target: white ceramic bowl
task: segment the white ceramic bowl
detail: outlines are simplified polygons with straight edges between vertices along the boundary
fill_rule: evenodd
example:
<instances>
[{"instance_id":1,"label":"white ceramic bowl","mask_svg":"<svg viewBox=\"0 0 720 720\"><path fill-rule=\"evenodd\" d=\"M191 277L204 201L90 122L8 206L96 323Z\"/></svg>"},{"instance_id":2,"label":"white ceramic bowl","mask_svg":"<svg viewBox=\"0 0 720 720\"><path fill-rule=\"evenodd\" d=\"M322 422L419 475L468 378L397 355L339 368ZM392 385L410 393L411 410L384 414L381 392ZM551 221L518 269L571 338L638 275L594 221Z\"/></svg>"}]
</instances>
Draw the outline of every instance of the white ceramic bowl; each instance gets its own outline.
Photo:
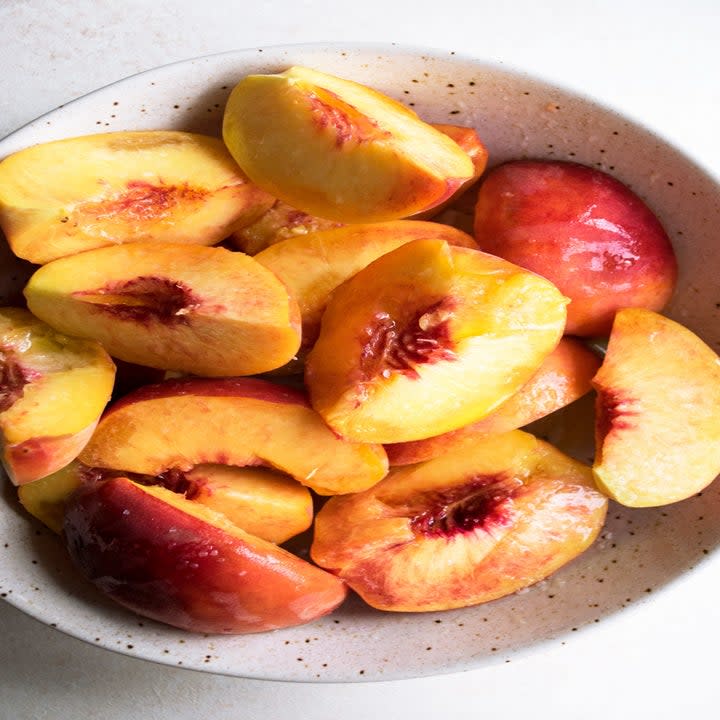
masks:
<instances>
[{"instance_id":1,"label":"white ceramic bowl","mask_svg":"<svg viewBox=\"0 0 720 720\"><path fill-rule=\"evenodd\" d=\"M612 615L629 606L640 607L672 580L683 577L701 561L716 562L720 536L720 483L686 502L660 509L630 510L611 504L606 529L592 549L548 580L522 593L482 606L462 610L414 615L375 612L353 597L335 614L306 626L252 636L224 637L187 634L140 618L104 599L75 573L57 537L23 514L9 481L1 479L4 497L0 509L0 596L41 621L98 646L161 663L246 677L307 681L353 681L400 678L456 671L508 660L517 653L540 648L547 642L565 642L570 633L592 626L601 642L602 627ZM426 120L474 125L488 147L492 164L521 156L570 159L605 169L633 187L659 215L675 244L681 269L677 297L667 313L689 326L717 350L720 340L717 239L720 222L720 189L715 181L680 153L649 132L589 100L504 67L447 53L395 47L330 45L252 49L199 58L152 70L111 85L45 115L0 142L0 157L32 144L75 135L114 130L172 128L218 133L225 100L231 87L246 73L277 71L293 64L306 65L363 82L412 105ZM22 281L23 267L2 252L0 302L5 303ZM557 443L589 461L592 451L590 437L568 432L571 422L552 437Z\"/></svg>"}]
</instances>

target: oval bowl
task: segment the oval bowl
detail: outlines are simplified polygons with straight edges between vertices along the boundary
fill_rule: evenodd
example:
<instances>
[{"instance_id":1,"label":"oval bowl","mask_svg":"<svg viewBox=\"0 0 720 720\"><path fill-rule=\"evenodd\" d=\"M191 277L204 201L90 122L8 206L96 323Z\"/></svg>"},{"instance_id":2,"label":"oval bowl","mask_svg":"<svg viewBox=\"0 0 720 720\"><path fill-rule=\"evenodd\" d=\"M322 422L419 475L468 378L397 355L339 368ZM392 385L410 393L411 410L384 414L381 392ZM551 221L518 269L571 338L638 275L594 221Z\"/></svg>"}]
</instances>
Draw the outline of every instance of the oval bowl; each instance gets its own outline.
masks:
<instances>
[{"instance_id":1,"label":"oval bowl","mask_svg":"<svg viewBox=\"0 0 720 720\"><path fill-rule=\"evenodd\" d=\"M2 478L4 501L0 506L0 596L42 622L98 646L159 663L250 678L301 681L364 681L416 677L481 667L561 641L574 631L592 627L597 634L615 613L651 601L652 593L688 576L699 561L716 562L720 534L720 488L717 483L690 500L666 508L630 510L611 503L606 529L590 550L550 578L525 591L488 604L460 610L425 614L379 613L353 597L337 612L309 625L257 635L224 637L189 634L139 618L104 599L75 573L57 537L27 516L18 505L14 488ZM681 270L676 297L666 313L685 323L717 350L720 339L717 281L716 229L720 224L720 189L716 181L687 157L644 128L585 97L508 67L446 52L393 46L300 45L236 51L179 62L127 78L50 112L0 141L0 158L29 145L70 136L117 130L178 128L219 135L224 104L231 88L246 73L279 71L298 63L362 82L411 105L426 121L473 125L489 149L491 166L518 156L572 160L605 169L632 187L657 213L675 244ZM15 301L28 269L1 247L0 301ZM578 424L571 419L554 428L551 439L581 459L592 460L592 437L569 431Z\"/></svg>"}]
</instances>

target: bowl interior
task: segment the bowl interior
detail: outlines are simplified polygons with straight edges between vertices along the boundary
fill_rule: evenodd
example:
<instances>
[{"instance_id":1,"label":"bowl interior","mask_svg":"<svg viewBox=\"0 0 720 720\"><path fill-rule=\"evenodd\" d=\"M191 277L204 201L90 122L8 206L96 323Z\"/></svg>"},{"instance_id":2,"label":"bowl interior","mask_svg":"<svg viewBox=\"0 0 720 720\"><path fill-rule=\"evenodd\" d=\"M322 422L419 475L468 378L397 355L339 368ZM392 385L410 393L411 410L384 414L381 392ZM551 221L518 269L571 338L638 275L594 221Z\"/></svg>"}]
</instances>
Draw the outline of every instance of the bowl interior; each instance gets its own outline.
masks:
<instances>
[{"instance_id":1,"label":"bowl interior","mask_svg":"<svg viewBox=\"0 0 720 720\"><path fill-rule=\"evenodd\" d=\"M30 520L18 507L15 490L3 477L4 502L0 504L0 596L44 622L97 645L158 662L246 677L291 680L351 681L411 677L472 668L504 659L587 626L599 626L618 610L648 600L652 592L685 574L720 543L720 487L714 486L694 498L667 508L630 510L611 504L607 525L598 542L579 559L527 591L475 608L419 615L375 612L353 597L335 614L307 626L258 635L231 637L192 635L140 619L104 599L77 577L56 537ZM238 51L182 62L126 79L49 113L0 142L0 157L32 144L75 135L116 130L174 128L218 134L225 100L232 86L246 73L278 71L296 63L364 82L410 105L426 120L475 126L489 149L491 164L522 156L573 160L605 169L632 187L658 214L675 244L681 270L677 294L667 313L697 332L714 350L720 348L720 319L715 241L720 212L718 184L682 154L642 128L591 101L511 69L445 53L390 47L295 46ZM564 423L541 424L535 429L578 458L592 461L591 398L567 409ZM1 246L0 303L16 302L28 269Z\"/></svg>"}]
</instances>

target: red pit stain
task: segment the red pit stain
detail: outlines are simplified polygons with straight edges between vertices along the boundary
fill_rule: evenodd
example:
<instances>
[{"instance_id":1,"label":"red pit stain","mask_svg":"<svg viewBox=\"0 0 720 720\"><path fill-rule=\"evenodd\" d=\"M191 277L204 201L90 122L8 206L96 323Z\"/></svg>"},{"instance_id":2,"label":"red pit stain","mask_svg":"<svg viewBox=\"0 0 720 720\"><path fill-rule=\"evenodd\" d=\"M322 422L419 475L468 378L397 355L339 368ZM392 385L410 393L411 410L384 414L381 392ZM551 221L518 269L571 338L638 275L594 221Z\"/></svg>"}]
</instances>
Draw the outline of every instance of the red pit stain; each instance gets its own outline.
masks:
<instances>
[{"instance_id":1,"label":"red pit stain","mask_svg":"<svg viewBox=\"0 0 720 720\"><path fill-rule=\"evenodd\" d=\"M113 469L83 466L79 471L83 484L90 484L99 483L118 478L126 478L138 484L146 486L158 486L163 487L190 500L194 499L200 493L203 483L197 480L189 478L186 472L176 468L171 468L157 476L143 474Z\"/></svg>"},{"instance_id":2,"label":"red pit stain","mask_svg":"<svg viewBox=\"0 0 720 720\"><path fill-rule=\"evenodd\" d=\"M73 297L95 306L98 310L121 319L146 323L154 320L163 324L180 323L187 324L187 314L201 304L200 299L188 287L177 281L155 276L140 276L126 281L111 283L100 288L73 293Z\"/></svg>"},{"instance_id":3,"label":"red pit stain","mask_svg":"<svg viewBox=\"0 0 720 720\"><path fill-rule=\"evenodd\" d=\"M376 123L365 115L330 91L318 89L307 96L312 117L315 124L321 130L329 129L334 133L336 147L341 148L351 142L358 144L376 139L390 137L391 133L380 129Z\"/></svg>"},{"instance_id":4,"label":"red pit stain","mask_svg":"<svg viewBox=\"0 0 720 720\"><path fill-rule=\"evenodd\" d=\"M40 377L40 373L23 366L14 359L11 352L7 352L0 349L0 412L6 411L19 399L23 396L24 390L24 386L30 382Z\"/></svg>"},{"instance_id":5,"label":"red pit stain","mask_svg":"<svg viewBox=\"0 0 720 720\"><path fill-rule=\"evenodd\" d=\"M366 331L367 337L362 346L360 364L363 373L368 377L397 371L413 379L419 379L417 366L445 361L456 361L455 344L451 336L449 322L453 315L453 302L444 299L416 313L402 328L388 313L378 313L374 319L373 326Z\"/></svg>"},{"instance_id":6,"label":"red pit stain","mask_svg":"<svg viewBox=\"0 0 720 720\"><path fill-rule=\"evenodd\" d=\"M179 185L154 184L144 181L129 181L126 186L126 190L117 196L102 201L83 204L80 209L86 214L102 219L120 216L128 220L145 221L167 216L173 209L182 204L198 203L204 199L208 192L197 188L192 188L186 183Z\"/></svg>"},{"instance_id":7,"label":"red pit stain","mask_svg":"<svg viewBox=\"0 0 720 720\"><path fill-rule=\"evenodd\" d=\"M449 537L459 533L467 533L481 527L503 527L509 525L513 520L512 501L515 491L523 487L521 480L501 475L478 475L470 478L464 484L434 492L423 499L429 509L411 518L411 529L417 534L432 537Z\"/></svg>"},{"instance_id":8,"label":"red pit stain","mask_svg":"<svg viewBox=\"0 0 720 720\"><path fill-rule=\"evenodd\" d=\"M632 410L633 405L632 400L614 391L599 388L596 400L596 435L600 444L611 431L631 429L636 425L634 419L638 413Z\"/></svg>"}]
</instances>

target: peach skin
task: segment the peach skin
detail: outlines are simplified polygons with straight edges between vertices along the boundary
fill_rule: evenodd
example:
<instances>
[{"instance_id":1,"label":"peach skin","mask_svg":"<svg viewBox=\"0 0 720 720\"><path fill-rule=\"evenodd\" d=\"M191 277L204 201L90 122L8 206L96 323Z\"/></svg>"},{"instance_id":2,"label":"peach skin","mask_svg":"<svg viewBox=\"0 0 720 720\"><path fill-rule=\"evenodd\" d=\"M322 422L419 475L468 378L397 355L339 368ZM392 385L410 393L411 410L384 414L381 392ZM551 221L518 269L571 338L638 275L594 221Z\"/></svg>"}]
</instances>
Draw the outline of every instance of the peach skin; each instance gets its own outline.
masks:
<instances>
[{"instance_id":1,"label":"peach skin","mask_svg":"<svg viewBox=\"0 0 720 720\"><path fill-rule=\"evenodd\" d=\"M570 162L521 160L505 163L488 172L480 186L474 220L475 235L480 248L547 277L571 300L568 310L567 333L589 337L608 335L616 310L626 307L641 307L660 311L669 300L676 284L677 263L671 243L659 220L637 195L615 178L597 169Z\"/></svg>"},{"instance_id":2,"label":"peach skin","mask_svg":"<svg viewBox=\"0 0 720 720\"><path fill-rule=\"evenodd\" d=\"M95 483L87 483L70 498L64 520L63 536L71 558L82 574L102 592L120 604L141 615L191 632L227 634L254 633L307 623L334 610L346 597L346 588L341 580L275 545L243 531L221 514L162 487L142 486L122 476Z\"/></svg>"}]
</instances>

